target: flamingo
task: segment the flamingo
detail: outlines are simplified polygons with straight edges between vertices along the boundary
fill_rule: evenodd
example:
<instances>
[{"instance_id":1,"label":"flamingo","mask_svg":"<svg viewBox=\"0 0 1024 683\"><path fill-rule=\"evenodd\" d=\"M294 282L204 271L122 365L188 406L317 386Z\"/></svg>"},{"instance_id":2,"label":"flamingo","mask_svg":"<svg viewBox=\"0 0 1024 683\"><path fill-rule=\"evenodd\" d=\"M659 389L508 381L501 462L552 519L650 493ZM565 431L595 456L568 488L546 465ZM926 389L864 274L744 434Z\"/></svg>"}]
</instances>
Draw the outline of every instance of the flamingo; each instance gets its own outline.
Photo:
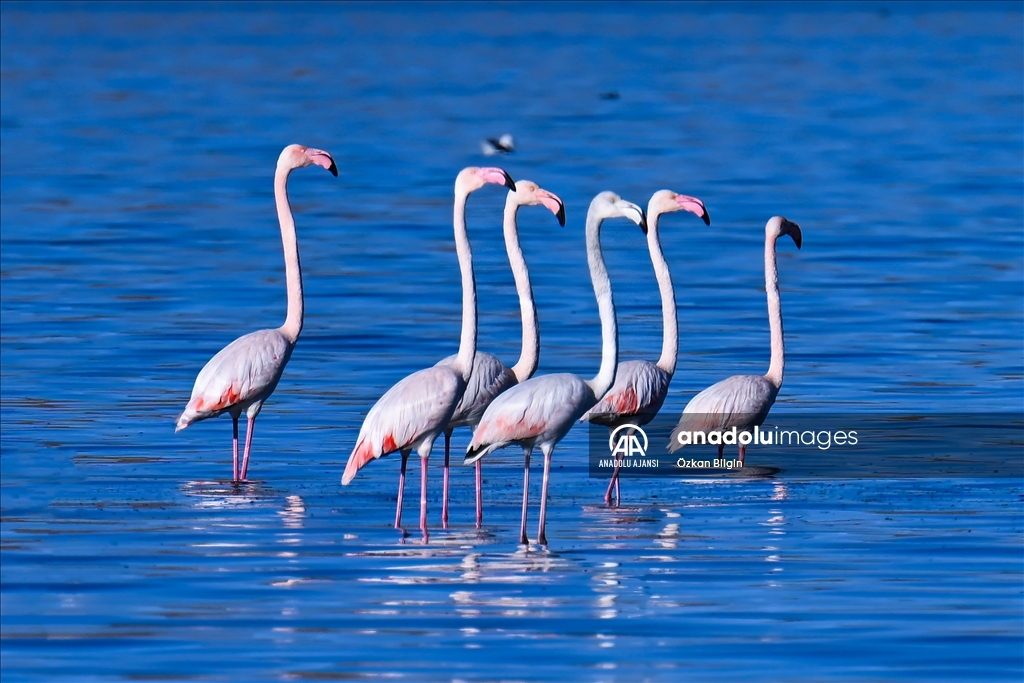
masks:
<instances>
[{"instance_id":1,"label":"flamingo","mask_svg":"<svg viewBox=\"0 0 1024 683\"><path fill-rule=\"evenodd\" d=\"M662 300L663 326L663 346L660 359L655 364L645 360L626 361L619 364L614 385L604 396L582 419L594 423L608 426L611 431L628 424L640 427L650 422L662 407L677 364L678 346L678 324L674 289L669 268L663 253L658 232L660 214L686 209L699 217L710 226L710 218L703 202L696 198L661 189L650 198L647 211L647 242ZM605 503L610 504L614 487L616 503L620 502L619 489L619 465L615 466L605 497Z\"/></svg>"},{"instance_id":2,"label":"flamingo","mask_svg":"<svg viewBox=\"0 0 1024 683\"><path fill-rule=\"evenodd\" d=\"M444 529L448 526L450 441L454 429L460 426L475 428L488 404L498 395L510 387L531 377L536 370L539 358L539 337L537 313L527 267L519 240L517 225L517 213L520 206L544 206L553 212L561 225L565 224L564 205L558 197L529 180L519 180L515 190L507 193L503 229L507 252L519 295L523 330L521 355L515 366L507 369L493 354L477 351L470 380L462 399L444 431L445 445L442 520ZM476 461L476 527L482 527L482 476L481 461ZM456 360L456 356L450 356L437 364L450 364Z\"/></svg>"},{"instance_id":3,"label":"flamingo","mask_svg":"<svg viewBox=\"0 0 1024 683\"><path fill-rule=\"evenodd\" d=\"M601 398L614 382L617 364L618 345L616 315L611 288L600 247L600 227L605 218L627 217L646 230L646 219L642 209L611 192L602 192L591 201L586 220L586 239L588 262L599 310L602 329L602 358L597 376L588 381L568 372L536 377L514 386L495 398L486 409L474 433L465 458L465 464L472 464L489 453L510 444L517 444L523 448L525 463L520 543L527 544L526 527L530 458L535 445L540 448L545 458L539 521L538 542L546 546L545 521L551 459L554 448L579 418Z\"/></svg>"},{"instance_id":4,"label":"flamingo","mask_svg":"<svg viewBox=\"0 0 1024 683\"><path fill-rule=\"evenodd\" d=\"M387 391L369 411L363 423L341 480L341 485L348 485L359 470L370 461L397 451L402 455L395 524L395 528L400 529L407 459L414 449L421 457L420 527L426 539L427 489L427 464L433 443L449 422L465 391L473 369L477 337L477 302L470 244L466 228L465 209L469 194L492 182L516 190L512 177L502 169L490 167L469 167L458 173L455 183L454 226L456 247L460 266L463 294L462 328L459 350L454 360L415 372L401 380Z\"/></svg>"},{"instance_id":5,"label":"flamingo","mask_svg":"<svg viewBox=\"0 0 1024 683\"><path fill-rule=\"evenodd\" d=\"M739 375L730 377L705 389L692 398L686 406L671 436L669 451L674 452L683 447L678 438L681 431L722 431L736 427L738 432L748 431L764 422L782 386L785 356L782 316L777 267L776 242L781 235L790 235L799 250L802 245L802 234L798 225L781 216L773 216L765 226L765 277L770 334L771 357L768 372L764 375ZM739 444L739 462L743 463L746 447ZM719 459L723 454L725 445L719 445Z\"/></svg>"},{"instance_id":6,"label":"flamingo","mask_svg":"<svg viewBox=\"0 0 1024 683\"><path fill-rule=\"evenodd\" d=\"M280 328L260 330L240 337L217 353L201 370L195 382L189 402L177 419L176 432L184 429L193 423L229 412L233 422L233 482L246 480L254 423L264 403L275 390L302 330L304 306L301 271L294 220L287 194L287 180L292 170L314 164L328 170L337 178L338 172L334 159L328 152L294 144L284 148L277 162L274 185L275 197L284 250L287 291L287 313L285 322ZM247 417L247 428L241 472L238 460L238 421L244 411Z\"/></svg>"}]
</instances>

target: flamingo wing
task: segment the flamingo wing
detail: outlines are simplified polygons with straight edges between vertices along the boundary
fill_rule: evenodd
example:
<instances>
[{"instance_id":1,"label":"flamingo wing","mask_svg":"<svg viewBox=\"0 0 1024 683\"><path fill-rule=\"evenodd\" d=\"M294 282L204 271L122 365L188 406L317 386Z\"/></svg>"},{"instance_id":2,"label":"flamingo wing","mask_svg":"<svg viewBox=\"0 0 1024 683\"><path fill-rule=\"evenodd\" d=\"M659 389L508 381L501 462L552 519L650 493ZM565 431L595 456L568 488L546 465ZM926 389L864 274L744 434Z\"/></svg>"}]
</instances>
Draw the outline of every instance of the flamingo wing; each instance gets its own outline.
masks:
<instances>
[{"instance_id":1,"label":"flamingo wing","mask_svg":"<svg viewBox=\"0 0 1024 683\"><path fill-rule=\"evenodd\" d=\"M496 397L486 409L475 431L464 464L471 464L488 453L511 443L532 444L546 442L556 442L563 437L586 410L597 401L588 384L575 375L563 373L536 377L512 387Z\"/></svg>"},{"instance_id":2,"label":"flamingo wing","mask_svg":"<svg viewBox=\"0 0 1024 683\"><path fill-rule=\"evenodd\" d=\"M582 419L604 425L613 425L622 420L630 420L644 424L649 423L661 408L667 395L671 377L654 363L642 360L621 362L617 368L614 384L598 403L585 414Z\"/></svg>"},{"instance_id":3,"label":"flamingo wing","mask_svg":"<svg viewBox=\"0 0 1024 683\"><path fill-rule=\"evenodd\" d=\"M436 366L413 373L401 380L385 393L370 410L363 423L342 479L342 484L347 486L359 469L372 460L395 451L413 448L427 439L432 441L448 423L465 386L460 375L448 366Z\"/></svg>"},{"instance_id":4,"label":"flamingo wing","mask_svg":"<svg viewBox=\"0 0 1024 683\"><path fill-rule=\"evenodd\" d=\"M740 429L749 429L763 422L776 398L778 389L762 375L740 375L725 379L698 393L685 407L678 423L672 434L670 453L682 447L675 436L681 431L708 431L729 429L734 426Z\"/></svg>"},{"instance_id":5,"label":"flamingo wing","mask_svg":"<svg viewBox=\"0 0 1024 683\"><path fill-rule=\"evenodd\" d=\"M177 432L194 422L216 416L237 406L246 407L258 401L263 401L272 393L278 382L294 348L277 329L268 329L251 333L238 338L215 355L200 372L195 382L190 399L177 421Z\"/></svg>"},{"instance_id":6,"label":"flamingo wing","mask_svg":"<svg viewBox=\"0 0 1024 683\"><path fill-rule=\"evenodd\" d=\"M516 383L515 375L494 356L488 353L478 351L475 355L472 372L464 393L447 427L470 426L478 423L484 411L494 398ZM453 355L442 360L437 365L450 365L458 357Z\"/></svg>"}]
</instances>

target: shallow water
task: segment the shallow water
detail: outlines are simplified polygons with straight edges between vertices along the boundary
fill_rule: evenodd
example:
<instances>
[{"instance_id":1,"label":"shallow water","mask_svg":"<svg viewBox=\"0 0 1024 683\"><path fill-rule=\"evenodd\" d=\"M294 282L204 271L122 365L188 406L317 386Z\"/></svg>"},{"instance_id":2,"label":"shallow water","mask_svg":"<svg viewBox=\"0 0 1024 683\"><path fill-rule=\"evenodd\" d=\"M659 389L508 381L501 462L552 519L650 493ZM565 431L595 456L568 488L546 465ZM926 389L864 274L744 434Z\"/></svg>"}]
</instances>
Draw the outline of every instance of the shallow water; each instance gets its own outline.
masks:
<instances>
[{"instance_id":1,"label":"shallow water","mask_svg":"<svg viewBox=\"0 0 1024 683\"><path fill-rule=\"evenodd\" d=\"M539 372L597 372L600 329L583 248L582 221L591 196L608 188L641 205L662 186L702 198L713 226L684 214L664 217L661 230L680 310L680 362L664 412L676 415L695 392L730 374L764 372L768 358L761 249L766 218L782 213L803 227L804 249L779 245L788 374L773 415L1019 413L1022 407L1024 34L1020 5L842 4L811 12L803 5L654 5L307 5L285 11L236 6L3 6L0 141L2 331L0 657L4 680L229 680L402 678L408 680L1013 680L1021 677L1023 489L1020 479L829 480L775 476L734 480L625 480L620 509L601 504L605 482L587 477L587 431L574 429L555 454L546 548L517 546L522 456L510 449L487 459L484 530L472 527L472 472L454 468L452 530L439 529L440 468L431 467L429 542L391 530L398 458L372 463L345 489L337 484L366 409L396 380L456 350L460 291L451 232L451 182L464 165L497 164L562 196L568 226L541 210L520 211L520 227L537 299L543 341ZM173 422L205 360L240 333L279 324L284 314L283 272L271 181L275 156L291 141L328 149L338 160L338 180L314 168L294 173L290 183L305 276L307 324L281 384L258 420L249 485L230 485L230 425L226 417L174 434ZM511 363L519 354L518 307L500 236L501 190L475 193L468 210L480 300L480 347ZM657 358L661 307L641 233L626 221L609 221L602 235L619 313L621 358ZM517 136L514 155L484 158L478 140L506 132ZM419 466L412 463L405 521L415 519Z\"/></svg>"}]
</instances>

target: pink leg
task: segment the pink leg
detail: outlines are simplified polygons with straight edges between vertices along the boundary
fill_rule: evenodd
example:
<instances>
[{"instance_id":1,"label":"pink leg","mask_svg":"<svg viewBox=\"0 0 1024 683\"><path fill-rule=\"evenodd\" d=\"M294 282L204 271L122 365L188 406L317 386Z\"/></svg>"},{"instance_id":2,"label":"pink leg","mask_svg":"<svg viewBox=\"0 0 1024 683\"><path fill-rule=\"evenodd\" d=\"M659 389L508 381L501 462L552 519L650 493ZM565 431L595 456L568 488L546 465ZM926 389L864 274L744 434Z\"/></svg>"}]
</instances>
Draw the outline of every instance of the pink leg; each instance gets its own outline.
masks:
<instances>
[{"instance_id":1,"label":"pink leg","mask_svg":"<svg viewBox=\"0 0 1024 683\"><path fill-rule=\"evenodd\" d=\"M421 456L421 489L420 512L420 528L424 535L425 541L428 537L427 526L427 475L428 457Z\"/></svg>"},{"instance_id":2,"label":"pink leg","mask_svg":"<svg viewBox=\"0 0 1024 683\"><path fill-rule=\"evenodd\" d=\"M526 532L527 511L529 484L529 468L532 448L524 448L525 465L524 468L524 483L522 507L522 515L520 541L521 544L528 545L529 543Z\"/></svg>"},{"instance_id":3,"label":"pink leg","mask_svg":"<svg viewBox=\"0 0 1024 683\"><path fill-rule=\"evenodd\" d=\"M616 476L615 481L615 493L616 507L618 507L621 501L620 490L619 485L620 487L620 480L618 476Z\"/></svg>"},{"instance_id":4,"label":"pink leg","mask_svg":"<svg viewBox=\"0 0 1024 683\"><path fill-rule=\"evenodd\" d=\"M740 444L739 449L739 459L741 466L744 462L745 454L746 447Z\"/></svg>"},{"instance_id":5,"label":"pink leg","mask_svg":"<svg viewBox=\"0 0 1024 683\"><path fill-rule=\"evenodd\" d=\"M406 471L407 462L410 452L408 451L402 451L402 457L397 502L396 515L394 528L401 529L401 521Z\"/></svg>"},{"instance_id":6,"label":"pink leg","mask_svg":"<svg viewBox=\"0 0 1024 683\"><path fill-rule=\"evenodd\" d=\"M476 493L476 528L482 528L482 464L481 460L477 460L475 467Z\"/></svg>"},{"instance_id":7,"label":"pink leg","mask_svg":"<svg viewBox=\"0 0 1024 683\"><path fill-rule=\"evenodd\" d=\"M449 502L449 469L450 443L452 430L446 430L445 435L444 446L445 450L444 455L443 488L442 517L442 528L447 530L449 516L448 512Z\"/></svg>"},{"instance_id":8,"label":"pink leg","mask_svg":"<svg viewBox=\"0 0 1024 683\"><path fill-rule=\"evenodd\" d=\"M615 499L618 503L618 477L620 466L617 462L610 480L609 485L604 498L606 504L611 505L613 487L615 491Z\"/></svg>"},{"instance_id":9,"label":"pink leg","mask_svg":"<svg viewBox=\"0 0 1024 683\"><path fill-rule=\"evenodd\" d=\"M249 460L251 443L254 427L255 417L247 419L247 430L241 472L241 480L246 481L247 469Z\"/></svg>"},{"instance_id":10,"label":"pink leg","mask_svg":"<svg viewBox=\"0 0 1024 683\"><path fill-rule=\"evenodd\" d=\"M232 415L233 425L233 473L232 482L236 482L239 481L238 440L238 425L239 415Z\"/></svg>"},{"instance_id":11,"label":"pink leg","mask_svg":"<svg viewBox=\"0 0 1024 683\"><path fill-rule=\"evenodd\" d=\"M538 544L547 545L547 541L545 532L546 510L546 506L548 493L549 477L552 451L550 450L544 453L544 472L542 482L542 487L540 513L539 521Z\"/></svg>"}]
</instances>

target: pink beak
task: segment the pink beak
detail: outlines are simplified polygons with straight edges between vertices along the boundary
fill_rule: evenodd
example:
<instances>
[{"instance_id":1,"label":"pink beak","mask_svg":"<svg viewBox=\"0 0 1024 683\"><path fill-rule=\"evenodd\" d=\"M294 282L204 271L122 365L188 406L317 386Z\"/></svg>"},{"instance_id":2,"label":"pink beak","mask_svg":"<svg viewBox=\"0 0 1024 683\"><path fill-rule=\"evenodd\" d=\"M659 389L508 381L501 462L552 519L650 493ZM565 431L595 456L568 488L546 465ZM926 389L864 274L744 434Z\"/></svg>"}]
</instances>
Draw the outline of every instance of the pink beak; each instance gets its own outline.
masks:
<instances>
[{"instance_id":1,"label":"pink beak","mask_svg":"<svg viewBox=\"0 0 1024 683\"><path fill-rule=\"evenodd\" d=\"M711 226L710 217L703 202L697 198L680 194L675 197L675 200L682 209L693 213L702 219L706 225Z\"/></svg>"},{"instance_id":2,"label":"pink beak","mask_svg":"<svg viewBox=\"0 0 1024 683\"><path fill-rule=\"evenodd\" d=\"M560 226L564 227L565 223L565 218L564 205L560 198L552 193L541 188L538 188L535 193L537 197L545 207L552 211L558 219Z\"/></svg>"},{"instance_id":3,"label":"pink beak","mask_svg":"<svg viewBox=\"0 0 1024 683\"><path fill-rule=\"evenodd\" d=\"M516 187L514 182L510 175L502 169L494 167L484 167L479 170L480 177L487 182L506 186L506 187L515 192Z\"/></svg>"}]
</instances>

